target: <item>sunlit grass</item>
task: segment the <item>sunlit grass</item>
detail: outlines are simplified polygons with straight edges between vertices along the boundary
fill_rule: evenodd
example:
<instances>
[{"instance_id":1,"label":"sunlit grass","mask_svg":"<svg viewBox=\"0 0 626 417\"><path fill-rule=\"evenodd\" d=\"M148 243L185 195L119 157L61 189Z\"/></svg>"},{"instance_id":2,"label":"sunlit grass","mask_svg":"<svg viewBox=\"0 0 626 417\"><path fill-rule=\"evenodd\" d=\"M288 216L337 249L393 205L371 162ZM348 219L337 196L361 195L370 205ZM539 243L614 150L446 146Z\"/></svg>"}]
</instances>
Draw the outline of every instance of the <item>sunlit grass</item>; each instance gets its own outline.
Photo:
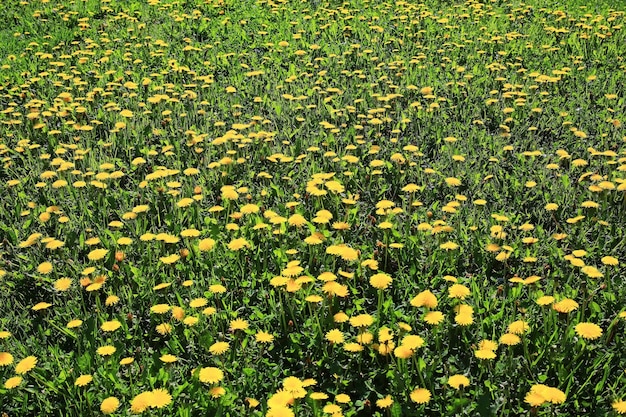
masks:
<instances>
[{"instance_id":1,"label":"sunlit grass","mask_svg":"<svg viewBox=\"0 0 626 417\"><path fill-rule=\"evenodd\" d=\"M428 3L241 1L10 1L0 3L6 23L0 30L0 193L0 410L10 415L228 415L232 416L591 415L626 414L624 345L626 161L624 142L626 54L623 6L500 2Z\"/></svg>"}]
</instances>

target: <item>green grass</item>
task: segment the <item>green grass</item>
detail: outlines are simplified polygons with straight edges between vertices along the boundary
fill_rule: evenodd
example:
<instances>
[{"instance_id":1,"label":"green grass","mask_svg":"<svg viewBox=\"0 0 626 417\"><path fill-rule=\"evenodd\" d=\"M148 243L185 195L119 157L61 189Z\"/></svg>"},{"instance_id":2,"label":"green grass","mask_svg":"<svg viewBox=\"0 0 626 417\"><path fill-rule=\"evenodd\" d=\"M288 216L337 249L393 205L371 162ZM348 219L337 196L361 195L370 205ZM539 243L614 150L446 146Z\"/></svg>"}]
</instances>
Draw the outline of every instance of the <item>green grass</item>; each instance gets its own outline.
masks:
<instances>
[{"instance_id":1,"label":"green grass","mask_svg":"<svg viewBox=\"0 0 626 417\"><path fill-rule=\"evenodd\" d=\"M625 220L625 7L614 2L550 2L408 2L136 1L10 1L1 2L0 58L0 330L0 410L10 415L99 416L110 407L114 415L333 416L518 416L615 415L626 409L623 384ZM217 342L229 343L224 353L215 352ZM467 386L457 386L458 374L469 378ZM427 289L437 300L421 303Z\"/></svg>"}]
</instances>

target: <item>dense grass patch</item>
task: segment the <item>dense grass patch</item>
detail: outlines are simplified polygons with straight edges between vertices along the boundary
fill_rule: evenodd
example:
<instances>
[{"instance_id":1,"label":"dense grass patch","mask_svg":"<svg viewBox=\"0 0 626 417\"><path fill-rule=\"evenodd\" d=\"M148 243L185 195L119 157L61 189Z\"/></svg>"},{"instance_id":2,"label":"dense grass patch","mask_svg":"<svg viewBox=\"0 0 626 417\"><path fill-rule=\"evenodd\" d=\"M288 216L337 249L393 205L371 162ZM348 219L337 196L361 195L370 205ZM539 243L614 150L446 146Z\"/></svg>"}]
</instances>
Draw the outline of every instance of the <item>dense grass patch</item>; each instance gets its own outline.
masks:
<instances>
[{"instance_id":1,"label":"dense grass patch","mask_svg":"<svg viewBox=\"0 0 626 417\"><path fill-rule=\"evenodd\" d=\"M0 410L10 416L131 414L300 416L613 415L626 413L624 337L626 236L625 62L624 7L613 2L523 2L229 1L8 1L0 2L0 194Z\"/></svg>"}]
</instances>

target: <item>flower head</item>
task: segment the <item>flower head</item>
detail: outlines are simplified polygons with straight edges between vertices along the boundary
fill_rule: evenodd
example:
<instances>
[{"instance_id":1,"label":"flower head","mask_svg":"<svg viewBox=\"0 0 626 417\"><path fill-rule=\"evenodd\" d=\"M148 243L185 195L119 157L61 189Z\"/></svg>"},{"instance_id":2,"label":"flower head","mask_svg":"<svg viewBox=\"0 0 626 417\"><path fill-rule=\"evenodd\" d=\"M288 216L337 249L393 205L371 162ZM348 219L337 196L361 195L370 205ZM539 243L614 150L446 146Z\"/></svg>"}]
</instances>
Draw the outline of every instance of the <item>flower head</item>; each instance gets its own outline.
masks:
<instances>
[{"instance_id":1,"label":"flower head","mask_svg":"<svg viewBox=\"0 0 626 417\"><path fill-rule=\"evenodd\" d=\"M28 372L34 368L38 361L38 359L34 356L28 356L20 361L16 366L15 369L15 373L20 374L24 374Z\"/></svg>"},{"instance_id":2,"label":"flower head","mask_svg":"<svg viewBox=\"0 0 626 417\"><path fill-rule=\"evenodd\" d=\"M583 322L575 325L575 330L579 337L591 340L599 338L603 332L601 327L593 323L587 322Z\"/></svg>"},{"instance_id":3,"label":"flower head","mask_svg":"<svg viewBox=\"0 0 626 417\"><path fill-rule=\"evenodd\" d=\"M463 375L458 374L451 376L448 380L448 385L458 390L462 387L466 387L470 384L470 380L465 376Z\"/></svg>"},{"instance_id":4,"label":"flower head","mask_svg":"<svg viewBox=\"0 0 626 417\"><path fill-rule=\"evenodd\" d=\"M105 399L101 402L100 409L104 414L111 414L117 410L119 406L120 402L119 401L116 397L109 397Z\"/></svg>"}]
</instances>

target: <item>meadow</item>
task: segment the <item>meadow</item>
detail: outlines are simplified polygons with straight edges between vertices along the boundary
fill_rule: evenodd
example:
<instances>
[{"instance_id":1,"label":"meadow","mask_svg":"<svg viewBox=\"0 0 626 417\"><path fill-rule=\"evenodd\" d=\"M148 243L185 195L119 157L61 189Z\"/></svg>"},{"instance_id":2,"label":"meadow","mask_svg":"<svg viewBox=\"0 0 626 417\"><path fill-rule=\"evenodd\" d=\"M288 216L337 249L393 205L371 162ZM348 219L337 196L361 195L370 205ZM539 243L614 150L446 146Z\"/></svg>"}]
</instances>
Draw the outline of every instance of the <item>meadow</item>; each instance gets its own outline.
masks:
<instances>
[{"instance_id":1,"label":"meadow","mask_svg":"<svg viewBox=\"0 0 626 417\"><path fill-rule=\"evenodd\" d=\"M0 412L4 416L422 416L614 416L626 414L626 144L626 6L623 2L537 1L218 0L2 0L0 9Z\"/></svg>"}]
</instances>

